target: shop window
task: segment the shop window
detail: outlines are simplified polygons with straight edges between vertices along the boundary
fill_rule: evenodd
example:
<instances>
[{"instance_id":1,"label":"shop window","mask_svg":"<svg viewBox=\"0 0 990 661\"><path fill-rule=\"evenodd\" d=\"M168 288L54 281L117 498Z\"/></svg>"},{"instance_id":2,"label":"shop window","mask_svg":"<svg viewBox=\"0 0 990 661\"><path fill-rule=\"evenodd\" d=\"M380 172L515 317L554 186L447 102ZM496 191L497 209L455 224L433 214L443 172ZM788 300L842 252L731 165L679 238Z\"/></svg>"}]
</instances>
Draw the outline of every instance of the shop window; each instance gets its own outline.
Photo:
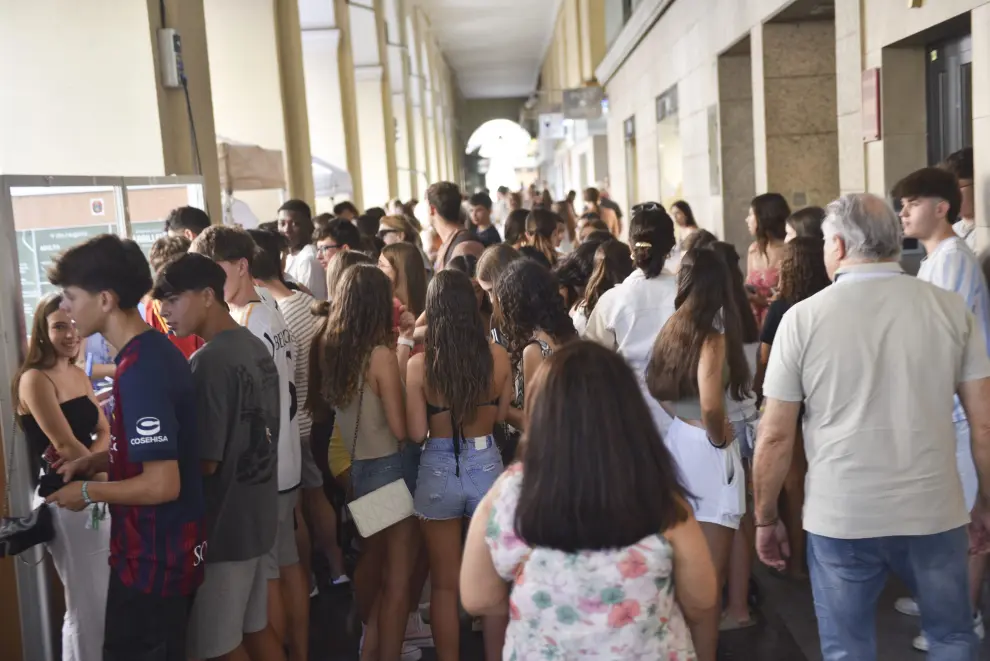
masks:
<instances>
[{"instance_id":1,"label":"shop window","mask_svg":"<svg viewBox=\"0 0 990 661\"><path fill-rule=\"evenodd\" d=\"M674 86L659 96L656 101L658 164L660 202L669 209L673 202L683 197L683 167L682 144L679 124L677 87Z\"/></svg>"},{"instance_id":2,"label":"shop window","mask_svg":"<svg viewBox=\"0 0 990 661\"><path fill-rule=\"evenodd\" d=\"M624 121L624 144L627 206L631 206L639 202L638 191L638 180L636 136L635 117L633 116Z\"/></svg>"}]
</instances>

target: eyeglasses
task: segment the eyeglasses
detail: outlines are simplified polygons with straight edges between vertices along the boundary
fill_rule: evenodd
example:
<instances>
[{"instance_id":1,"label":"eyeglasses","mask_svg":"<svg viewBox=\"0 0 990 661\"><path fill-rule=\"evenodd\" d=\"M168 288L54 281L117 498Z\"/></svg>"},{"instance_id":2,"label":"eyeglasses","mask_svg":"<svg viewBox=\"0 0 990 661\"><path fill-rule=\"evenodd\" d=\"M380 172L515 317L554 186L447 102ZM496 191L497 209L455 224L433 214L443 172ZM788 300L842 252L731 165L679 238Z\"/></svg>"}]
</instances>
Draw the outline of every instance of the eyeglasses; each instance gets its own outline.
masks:
<instances>
[{"instance_id":1,"label":"eyeglasses","mask_svg":"<svg viewBox=\"0 0 990 661\"><path fill-rule=\"evenodd\" d=\"M329 246L323 245L325 246L317 246L317 253L322 254L330 251L339 249L339 245L333 245Z\"/></svg>"},{"instance_id":2,"label":"eyeglasses","mask_svg":"<svg viewBox=\"0 0 990 661\"><path fill-rule=\"evenodd\" d=\"M643 211L647 211L664 210L664 207L660 204L656 202L644 202L646 203L635 204L631 209L632 213L637 213Z\"/></svg>"}]
</instances>

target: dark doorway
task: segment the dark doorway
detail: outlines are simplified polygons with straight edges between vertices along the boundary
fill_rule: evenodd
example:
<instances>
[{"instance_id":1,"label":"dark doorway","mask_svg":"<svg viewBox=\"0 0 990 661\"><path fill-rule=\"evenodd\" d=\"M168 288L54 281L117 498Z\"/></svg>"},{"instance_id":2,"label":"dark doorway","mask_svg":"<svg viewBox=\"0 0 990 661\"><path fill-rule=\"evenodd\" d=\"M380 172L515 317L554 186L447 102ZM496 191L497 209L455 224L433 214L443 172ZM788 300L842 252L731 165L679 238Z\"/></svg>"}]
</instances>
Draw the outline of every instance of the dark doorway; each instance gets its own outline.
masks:
<instances>
[{"instance_id":1,"label":"dark doorway","mask_svg":"<svg viewBox=\"0 0 990 661\"><path fill-rule=\"evenodd\" d=\"M950 154L962 148L972 146L972 39L970 34L930 45L927 49L926 64L927 68L926 83L928 134L928 161L931 166L942 161Z\"/></svg>"}]
</instances>

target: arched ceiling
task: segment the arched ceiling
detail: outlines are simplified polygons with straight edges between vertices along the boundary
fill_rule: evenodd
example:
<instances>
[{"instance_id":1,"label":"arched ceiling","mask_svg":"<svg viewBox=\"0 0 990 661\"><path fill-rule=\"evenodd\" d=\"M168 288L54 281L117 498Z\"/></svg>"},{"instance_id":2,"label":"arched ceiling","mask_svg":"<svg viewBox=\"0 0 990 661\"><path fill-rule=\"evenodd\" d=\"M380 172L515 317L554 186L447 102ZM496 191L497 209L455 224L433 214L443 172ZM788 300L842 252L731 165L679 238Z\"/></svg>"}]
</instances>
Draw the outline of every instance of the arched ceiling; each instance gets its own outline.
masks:
<instances>
[{"instance_id":1,"label":"arched ceiling","mask_svg":"<svg viewBox=\"0 0 990 661\"><path fill-rule=\"evenodd\" d=\"M534 90L553 31L560 4L559 0L420 0L420 4L429 18L432 28L447 61L455 73L462 95L468 99L516 97L526 97Z\"/></svg>"}]
</instances>

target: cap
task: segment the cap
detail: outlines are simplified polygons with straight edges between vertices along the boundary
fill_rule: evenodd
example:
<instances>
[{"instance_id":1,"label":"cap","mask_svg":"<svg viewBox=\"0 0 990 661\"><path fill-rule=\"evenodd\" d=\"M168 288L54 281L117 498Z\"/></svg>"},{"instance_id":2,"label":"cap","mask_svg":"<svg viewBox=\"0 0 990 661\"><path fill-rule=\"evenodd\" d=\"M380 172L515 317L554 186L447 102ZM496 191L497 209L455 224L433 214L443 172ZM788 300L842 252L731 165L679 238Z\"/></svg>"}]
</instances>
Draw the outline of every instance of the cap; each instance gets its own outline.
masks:
<instances>
[{"instance_id":1,"label":"cap","mask_svg":"<svg viewBox=\"0 0 990 661\"><path fill-rule=\"evenodd\" d=\"M226 274L221 266L206 256L195 253L188 253L167 263L159 272L156 278L152 292L153 298L160 300L189 291L200 291L212 288L218 300L223 301L223 290L226 278Z\"/></svg>"}]
</instances>

